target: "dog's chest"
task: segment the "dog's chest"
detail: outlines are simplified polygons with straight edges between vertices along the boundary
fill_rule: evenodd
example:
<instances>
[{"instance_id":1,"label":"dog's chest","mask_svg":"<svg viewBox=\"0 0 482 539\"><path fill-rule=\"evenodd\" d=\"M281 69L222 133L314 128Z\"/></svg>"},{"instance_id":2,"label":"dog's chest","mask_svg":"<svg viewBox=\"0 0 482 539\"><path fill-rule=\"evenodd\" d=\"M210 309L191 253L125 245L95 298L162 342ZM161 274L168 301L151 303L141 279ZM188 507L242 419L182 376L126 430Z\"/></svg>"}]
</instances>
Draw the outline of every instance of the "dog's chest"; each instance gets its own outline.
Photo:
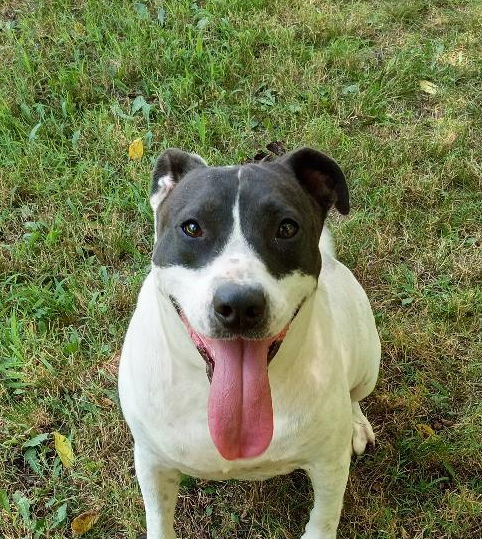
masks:
<instances>
[{"instance_id":1,"label":"dog's chest","mask_svg":"<svg viewBox=\"0 0 482 539\"><path fill-rule=\"evenodd\" d=\"M188 391L185 389L170 396L168 391L157 405L151 404L149 413L144 415L142 422L147 429L144 433L154 445L165 465L176 469L188 475L211 480L237 479L260 480L287 473L301 467L320 451L320 444L327 427L323 418L328 401L308 404L298 397L298 407L291 406L285 397L282 407L275 404L275 430L272 442L264 454L253 459L244 459L229 461L222 458L214 445L208 429L206 405L208 394L200 389Z\"/></svg>"},{"instance_id":2,"label":"dog's chest","mask_svg":"<svg viewBox=\"0 0 482 539\"><path fill-rule=\"evenodd\" d=\"M302 467L306 460L303 456L305 443L300 444L293 438L289 444L287 439L282 439L278 436L275 437L266 453L254 459L244 459L229 461L222 458L214 446L208 432L202 432L194 427L193 431L199 431L183 437L181 431L175 434L164 431L164 440L162 451L164 458L168 459L170 464L184 474L209 480L243 479L248 480L262 480L278 475L286 474L298 468ZM172 434L170 441L166 440L166 434Z\"/></svg>"},{"instance_id":3,"label":"dog's chest","mask_svg":"<svg viewBox=\"0 0 482 539\"><path fill-rule=\"evenodd\" d=\"M211 471L205 471L187 467L183 465L178 468L182 473L207 480L218 481L229 480L233 479L237 480L260 481L268 479L280 475L284 475L302 467L303 463L299 462L279 461L274 462L264 460L256 465L252 464L243 464L238 462L234 465L225 465L223 470Z\"/></svg>"},{"instance_id":4,"label":"dog's chest","mask_svg":"<svg viewBox=\"0 0 482 539\"><path fill-rule=\"evenodd\" d=\"M208 426L208 407L210 384L204 372L203 361L183 330L168 317L162 321L152 308L147 314L139 308L133 321L123 354L120 385L123 410L137 443L151 449L158 457L161 465L178 470L189 475L213 480L236 479L257 480L288 473L311 462L322 453L331 452L340 430L342 437L346 437L345 427L351 428L349 394L344 382L342 369L332 367L340 363L339 358L334 350L319 342L315 331L309 332L309 338L295 339L296 331L286 340L269 368L274 415L274 435L268 450L256 458L231 461L222 458L213 442ZM327 323L314 320L313 325L326 327ZM145 296L145 305L152 306L151 297Z\"/></svg>"}]
</instances>

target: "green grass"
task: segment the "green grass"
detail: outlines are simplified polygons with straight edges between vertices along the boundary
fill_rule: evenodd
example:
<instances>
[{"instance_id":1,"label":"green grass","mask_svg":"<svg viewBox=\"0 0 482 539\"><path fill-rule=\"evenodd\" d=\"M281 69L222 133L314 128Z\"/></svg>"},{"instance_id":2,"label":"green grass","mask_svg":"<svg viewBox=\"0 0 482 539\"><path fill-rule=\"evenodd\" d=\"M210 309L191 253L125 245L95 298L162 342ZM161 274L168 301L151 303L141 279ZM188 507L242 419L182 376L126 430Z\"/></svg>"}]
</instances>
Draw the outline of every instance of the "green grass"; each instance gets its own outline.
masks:
<instances>
[{"instance_id":1,"label":"green grass","mask_svg":"<svg viewBox=\"0 0 482 539\"><path fill-rule=\"evenodd\" d=\"M69 521L85 510L100 509L100 519L86 538L132 537L143 528L143 506L133 473L132 443L120 415L116 395L116 360L139 287L148 268L153 223L147 199L152 161L165 147L176 146L195 151L215 165L247 161L273 140L283 140L288 148L309 144L333 155L347 172L354 207L349 217L333 224L339 256L356 274L372 301L384 347L378 388L364 405L377 434L377 448L353 462L340 529L340 538L474 538L482 536L481 287L481 246L482 6L477 0L341 1L265 0L149 1L3 0L0 11L0 536L9 539L24 537L70 537ZM312 494L304 476L298 473L261 484L239 483L213 484L185 478L177 514L178 535L187 538L298 538L308 515ZM64 470L53 448L53 430L70 436L77 459L72 469ZM139 161L128 160L128 144L138 136L144 140L147 154ZM438 86L433 96L419 88L424 79ZM145 106L133 113L133 102L142 95ZM33 448L23 444L45 432Z\"/></svg>"}]
</instances>

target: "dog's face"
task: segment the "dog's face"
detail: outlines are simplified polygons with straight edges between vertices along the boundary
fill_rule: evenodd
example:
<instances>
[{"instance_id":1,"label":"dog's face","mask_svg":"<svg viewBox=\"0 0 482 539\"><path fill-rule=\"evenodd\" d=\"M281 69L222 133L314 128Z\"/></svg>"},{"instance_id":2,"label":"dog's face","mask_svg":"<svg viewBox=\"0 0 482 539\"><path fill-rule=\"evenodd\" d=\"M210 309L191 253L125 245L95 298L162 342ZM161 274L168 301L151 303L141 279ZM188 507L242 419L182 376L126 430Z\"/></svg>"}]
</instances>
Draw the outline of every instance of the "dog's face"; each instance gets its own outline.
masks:
<instances>
[{"instance_id":1,"label":"dog's face","mask_svg":"<svg viewBox=\"0 0 482 539\"><path fill-rule=\"evenodd\" d=\"M210 398L210 429L217 447L226 458L255 456L271 437L272 427L265 422L255 434L262 443L244 442L242 420L225 416L224 407L238 408L225 398L226 389L219 377L235 386L251 377L255 386L267 378L267 362L275 355L292 320L304 302L315 290L321 266L318 244L325 216L332 204L342 213L348 213L348 194L343 174L335 162L320 152L305 147L273 162L229 167L210 167L198 156L175 149L167 150L159 159L154 170L151 202L155 215L156 239L152 258L161 292L170 298L192 339L205 361L215 397ZM263 382L252 397L257 404L252 414L263 417L270 412L269 384ZM235 433L223 424L242 421ZM246 387L236 392L246 393Z\"/></svg>"}]
</instances>

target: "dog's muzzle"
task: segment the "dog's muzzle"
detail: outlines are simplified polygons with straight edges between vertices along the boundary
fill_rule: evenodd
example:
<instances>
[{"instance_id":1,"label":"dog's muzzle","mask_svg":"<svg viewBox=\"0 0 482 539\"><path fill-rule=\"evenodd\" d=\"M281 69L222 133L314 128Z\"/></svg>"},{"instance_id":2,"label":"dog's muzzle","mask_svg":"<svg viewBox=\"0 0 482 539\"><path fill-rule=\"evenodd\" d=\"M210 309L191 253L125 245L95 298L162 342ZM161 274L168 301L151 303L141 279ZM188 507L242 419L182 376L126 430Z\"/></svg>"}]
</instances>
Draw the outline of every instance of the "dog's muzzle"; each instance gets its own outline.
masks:
<instances>
[{"instance_id":1,"label":"dog's muzzle","mask_svg":"<svg viewBox=\"0 0 482 539\"><path fill-rule=\"evenodd\" d=\"M228 460L257 457L267 449L271 441L273 433L273 414L268 369L269 363L277 353L288 330L291 322L279 333L273 337L246 338L246 333L265 323L267 316L266 300L263 293L257 289L227 285L219 288L214 297L213 308L224 331L230 331L229 336L216 337L203 335L196 332L174 298L170 298L172 303L185 326L193 343L206 363L206 370L210 385L208 409L208 422L211 436L220 454ZM301 304L294 314L292 320L300 310Z\"/></svg>"}]
</instances>

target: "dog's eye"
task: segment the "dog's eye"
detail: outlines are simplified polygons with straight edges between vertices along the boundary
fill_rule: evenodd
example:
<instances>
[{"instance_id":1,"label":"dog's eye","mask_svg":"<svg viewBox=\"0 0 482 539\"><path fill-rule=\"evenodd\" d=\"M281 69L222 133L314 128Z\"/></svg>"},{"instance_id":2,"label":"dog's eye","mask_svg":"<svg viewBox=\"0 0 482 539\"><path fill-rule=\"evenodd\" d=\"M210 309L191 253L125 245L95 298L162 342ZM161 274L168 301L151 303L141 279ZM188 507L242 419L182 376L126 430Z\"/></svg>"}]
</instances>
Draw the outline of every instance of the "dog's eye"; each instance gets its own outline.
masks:
<instances>
[{"instance_id":1,"label":"dog's eye","mask_svg":"<svg viewBox=\"0 0 482 539\"><path fill-rule=\"evenodd\" d=\"M298 231L299 227L297 223L291 219L284 219L280 224L277 232L276 237L282 239L288 239L294 237Z\"/></svg>"},{"instance_id":2,"label":"dog's eye","mask_svg":"<svg viewBox=\"0 0 482 539\"><path fill-rule=\"evenodd\" d=\"M184 233L185 234L190 237L196 238L202 236L203 232L200 226L196 221L191 219L185 222L181 225L181 227Z\"/></svg>"}]
</instances>

